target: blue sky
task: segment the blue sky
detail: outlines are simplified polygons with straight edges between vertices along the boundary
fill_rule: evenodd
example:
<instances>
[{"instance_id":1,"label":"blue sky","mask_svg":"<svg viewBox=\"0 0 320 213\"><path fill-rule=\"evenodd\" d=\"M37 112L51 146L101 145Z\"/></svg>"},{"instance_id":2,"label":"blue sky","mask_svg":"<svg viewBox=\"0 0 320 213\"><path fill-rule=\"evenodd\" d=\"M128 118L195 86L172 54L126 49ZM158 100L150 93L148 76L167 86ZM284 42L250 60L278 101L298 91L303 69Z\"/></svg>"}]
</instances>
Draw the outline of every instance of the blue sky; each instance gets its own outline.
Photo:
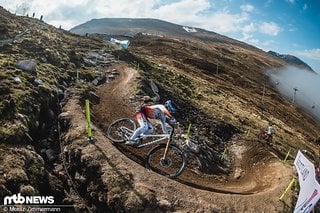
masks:
<instances>
[{"instance_id":1,"label":"blue sky","mask_svg":"<svg viewBox=\"0 0 320 213\"><path fill-rule=\"evenodd\" d=\"M0 0L0 5L14 13L20 14L25 13L31 14L35 12L37 17L44 16L44 21L49 23L58 27L61 25L65 30L94 18L107 18L105 17L121 18L125 17L132 18L156 18L183 25L202 28L207 30L216 32L253 45L258 47L266 51L271 50L284 54L289 54L297 56L307 63L316 71L320 74L320 29L320 0L67 0L14 0Z\"/></svg>"}]
</instances>

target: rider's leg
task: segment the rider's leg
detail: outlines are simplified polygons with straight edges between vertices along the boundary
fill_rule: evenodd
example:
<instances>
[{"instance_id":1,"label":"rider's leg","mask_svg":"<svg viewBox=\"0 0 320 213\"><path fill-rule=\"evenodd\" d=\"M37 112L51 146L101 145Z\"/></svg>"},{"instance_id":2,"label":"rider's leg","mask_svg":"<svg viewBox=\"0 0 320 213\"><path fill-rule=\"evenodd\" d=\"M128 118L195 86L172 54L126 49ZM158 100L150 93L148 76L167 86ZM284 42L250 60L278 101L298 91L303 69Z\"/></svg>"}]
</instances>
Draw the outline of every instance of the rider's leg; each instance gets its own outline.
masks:
<instances>
[{"instance_id":1,"label":"rider's leg","mask_svg":"<svg viewBox=\"0 0 320 213\"><path fill-rule=\"evenodd\" d=\"M166 124L166 117L164 113L159 109L155 109L154 112L154 117L162 122L161 123L163 133L168 133L167 127Z\"/></svg>"},{"instance_id":2,"label":"rider's leg","mask_svg":"<svg viewBox=\"0 0 320 213\"><path fill-rule=\"evenodd\" d=\"M151 123L147 120L147 122L148 130L143 134L149 134L153 133L154 129Z\"/></svg>"},{"instance_id":3,"label":"rider's leg","mask_svg":"<svg viewBox=\"0 0 320 213\"><path fill-rule=\"evenodd\" d=\"M269 143L273 142L272 141L272 135L271 134L267 134L266 137L266 141Z\"/></svg>"},{"instance_id":4,"label":"rider's leg","mask_svg":"<svg viewBox=\"0 0 320 213\"><path fill-rule=\"evenodd\" d=\"M135 141L140 135L145 133L148 132L150 124L152 129L152 126L141 112L138 113L137 113L136 117L138 122L140 126L140 127L136 129L132 136L130 138L131 141Z\"/></svg>"}]
</instances>

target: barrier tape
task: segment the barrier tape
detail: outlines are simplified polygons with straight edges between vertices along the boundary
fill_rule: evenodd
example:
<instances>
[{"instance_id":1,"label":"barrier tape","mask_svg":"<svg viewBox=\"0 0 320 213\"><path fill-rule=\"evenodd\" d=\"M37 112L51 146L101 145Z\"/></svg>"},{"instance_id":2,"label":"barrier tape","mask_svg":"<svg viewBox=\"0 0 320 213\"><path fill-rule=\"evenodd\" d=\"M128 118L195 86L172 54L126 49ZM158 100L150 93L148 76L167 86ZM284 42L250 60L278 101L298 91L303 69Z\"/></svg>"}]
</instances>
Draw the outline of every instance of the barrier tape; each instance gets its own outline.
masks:
<instances>
[{"instance_id":1,"label":"barrier tape","mask_svg":"<svg viewBox=\"0 0 320 213\"><path fill-rule=\"evenodd\" d=\"M227 146L224 150L224 151L221 157L221 160L224 159L225 156L227 151Z\"/></svg>"},{"instance_id":2,"label":"barrier tape","mask_svg":"<svg viewBox=\"0 0 320 213\"><path fill-rule=\"evenodd\" d=\"M279 200L282 201L288 191L292 186L295 181L295 178L293 178L286 189L280 197Z\"/></svg>"},{"instance_id":3,"label":"barrier tape","mask_svg":"<svg viewBox=\"0 0 320 213\"><path fill-rule=\"evenodd\" d=\"M284 161L285 163L287 159L290 154L291 149L289 149L289 150L285 157Z\"/></svg>"},{"instance_id":4,"label":"barrier tape","mask_svg":"<svg viewBox=\"0 0 320 213\"><path fill-rule=\"evenodd\" d=\"M88 137L90 141L92 138L91 124L90 117L90 104L88 99L86 100L85 101L86 113L87 123L87 127Z\"/></svg>"},{"instance_id":5,"label":"barrier tape","mask_svg":"<svg viewBox=\"0 0 320 213\"><path fill-rule=\"evenodd\" d=\"M187 134L186 135L186 139L188 139L190 135L191 126L191 122L188 127Z\"/></svg>"}]
</instances>

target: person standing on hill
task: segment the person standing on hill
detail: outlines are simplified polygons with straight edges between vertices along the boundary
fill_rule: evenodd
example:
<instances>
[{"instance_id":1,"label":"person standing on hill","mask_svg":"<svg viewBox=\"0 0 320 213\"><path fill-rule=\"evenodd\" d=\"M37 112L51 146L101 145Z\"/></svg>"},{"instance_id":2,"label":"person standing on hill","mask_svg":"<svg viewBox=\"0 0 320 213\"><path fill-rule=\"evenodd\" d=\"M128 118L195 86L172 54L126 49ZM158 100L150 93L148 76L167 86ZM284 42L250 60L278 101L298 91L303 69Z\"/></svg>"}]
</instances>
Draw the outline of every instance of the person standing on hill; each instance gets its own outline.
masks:
<instances>
[{"instance_id":1,"label":"person standing on hill","mask_svg":"<svg viewBox=\"0 0 320 213\"><path fill-rule=\"evenodd\" d=\"M268 143L272 143L273 135L274 133L275 135L275 129L272 122L270 120L267 131L267 135L266 139Z\"/></svg>"},{"instance_id":2,"label":"person standing on hill","mask_svg":"<svg viewBox=\"0 0 320 213\"><path fill-rule=\"evenodd\" d=\"M316 139L315 142L319 147L320 145L320 133L319 135Z\"/></svg>"}]
</instances>

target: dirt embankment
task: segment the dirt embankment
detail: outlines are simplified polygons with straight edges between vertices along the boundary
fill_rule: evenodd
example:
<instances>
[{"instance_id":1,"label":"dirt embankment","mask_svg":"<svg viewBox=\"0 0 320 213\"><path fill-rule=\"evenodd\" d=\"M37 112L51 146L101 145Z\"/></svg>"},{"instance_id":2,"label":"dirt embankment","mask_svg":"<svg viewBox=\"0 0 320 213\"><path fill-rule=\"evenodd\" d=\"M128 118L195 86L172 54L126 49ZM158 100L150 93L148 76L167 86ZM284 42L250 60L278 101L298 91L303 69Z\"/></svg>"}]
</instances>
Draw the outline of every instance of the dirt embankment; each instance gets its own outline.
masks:
<instances>
[{"instance_id":1,"label":"dirt embankment","mask_svg":"<svg viewBox=\"0 0 320 213\"><path fill-rule=\"evenodd\" d=\"M147 170L141 164L145 158L145 152L125 147L115 147L105 136L103 131L107 128L108 124L115 119L126 116L132 116L135 108L129 102L131 91L127 88L133 88L137 81L137 74L135 70L125 65L114 65L121 75L111 83L100 86L97 92L101 99L100 104L93 107L94 114L100 127L93 126L93 133L96 141L94 145L88 144L84 136L86 131L86 124L83 111L76 97L69 100L64 110L72 112L70 129L66 136L66 150L70 153L78 153L77 160L70 160L70 167L75 170L75 182L80 184L82 180L86 182L85 187L80 193L86 198L87 204L101 211L104 203L111 210L118 211L122 209L128 211L173 211L194 212L198 211L211 212L254 212L258 210L262 212L282 212L289 207L291 200L289 196L286 204L279 201L279 197L291 179L292 169L278 161L258 145L242 139L236 138L232 141L228 157L233 164L232 171L229 176L209 175L194 172L193 168L188 168L184 174L176 180L172 180Z\"/></svg>"}]
</instances>

